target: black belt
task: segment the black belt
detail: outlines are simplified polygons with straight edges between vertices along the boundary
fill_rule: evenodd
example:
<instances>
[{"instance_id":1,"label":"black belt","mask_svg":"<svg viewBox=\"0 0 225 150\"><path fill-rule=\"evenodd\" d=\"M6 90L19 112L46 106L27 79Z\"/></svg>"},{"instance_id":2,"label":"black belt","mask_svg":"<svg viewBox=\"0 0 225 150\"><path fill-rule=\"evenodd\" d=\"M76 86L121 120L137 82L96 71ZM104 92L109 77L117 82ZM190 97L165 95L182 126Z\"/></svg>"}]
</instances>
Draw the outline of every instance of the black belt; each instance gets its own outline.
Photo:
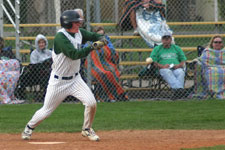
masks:
<instances>
[{"instance_id":1,"label":"black belt","mask_svg":"<svg viewBox=\"0 0 225 150\"><path fill-rule=\"evenodd\" d=\"M61 77L62 80L69 80L73 79L73 76L68 76L70 77ZM58 75L54 75L54 78L59 79L60 77ZM75 76L79 75L77 74L79 73L75 73Z\"/></svg>"}]
</instances>

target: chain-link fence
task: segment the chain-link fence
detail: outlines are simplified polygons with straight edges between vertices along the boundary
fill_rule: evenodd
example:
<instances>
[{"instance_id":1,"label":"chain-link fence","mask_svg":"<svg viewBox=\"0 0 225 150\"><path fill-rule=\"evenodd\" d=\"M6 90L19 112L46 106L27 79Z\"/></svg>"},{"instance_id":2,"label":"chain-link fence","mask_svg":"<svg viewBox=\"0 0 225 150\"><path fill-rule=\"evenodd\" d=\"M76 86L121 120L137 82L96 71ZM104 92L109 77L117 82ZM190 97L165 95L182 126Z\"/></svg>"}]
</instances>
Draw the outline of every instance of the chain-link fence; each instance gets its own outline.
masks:
<instances>
[{"instance_id":1,"label":"chain-link fence","mask_svg":"<svg viewBox=\"0 0 225 150\"><path fill-rule=\"evenodd\" d=\"M5 0L0 0L1 4L0 14L1 34L5 40L5 47L11 46L14 53L19 46L20 62L20 75L14 79L17 85L14 90L15 83L11 86L2 82L2 89L6 89L10 86L18 99L24 99L28 102L43 102L51 69L52 60L48 59L42 63L34 64L30 64L30 54L35 48L35 38L38 34L42 34L48 38L48 49L52 49L54 36L60 27L60 16L63 11L77 8L81 8L84 12L85 24L84 28L88 30L92 30L98 26L103 26L106 35L110 38L109 45L98 51L94 51L90 54L91 66L90 71L87 71L86 59L83 63L81 73L86 82L88 80L97 100L104 101L113 101L145 99L187 99L196 96L199 98L215 97L220 98L225 98L224 86L224 75L215 76L211 72L209 80L203 74L204 70L202 70L199 64L191 61L201 55L200 54L201 47L197 48L199 46L206 47L215 34L220 34L224 40L225 1L221 0L182 0L178 1L170 0L90 0L83 1L77 0L11 0L10 2ZM174 85L168 84L160 74L159 69L152 64L148 65L146 60L150 55L154 47L161 44L161 38L166 31L172 33L175 44L179 46L183 51L187 59L187 62L184 68L184 89L173 90ZM16 14L19 10L20 34L19 44L15 42L16 32L12 24L12 20L16 23ZM224 54L217 54L222 56L219 63L216 59L212 62L224 64ZM75 98L71 97L65 101L77 101ZM19 9L17 9L15 4L19 2ZM214 79L222 78L222 80L211 81ZM11 77L4 81L11 82ZM92 78L87 78L89 72ZM224 74L224 65L221 69ZM8 10L8 16L4 9ZM101 61L101 65L97 64ZM12 93L11 98L14 99Z\"/></svg>"}]
</instances>

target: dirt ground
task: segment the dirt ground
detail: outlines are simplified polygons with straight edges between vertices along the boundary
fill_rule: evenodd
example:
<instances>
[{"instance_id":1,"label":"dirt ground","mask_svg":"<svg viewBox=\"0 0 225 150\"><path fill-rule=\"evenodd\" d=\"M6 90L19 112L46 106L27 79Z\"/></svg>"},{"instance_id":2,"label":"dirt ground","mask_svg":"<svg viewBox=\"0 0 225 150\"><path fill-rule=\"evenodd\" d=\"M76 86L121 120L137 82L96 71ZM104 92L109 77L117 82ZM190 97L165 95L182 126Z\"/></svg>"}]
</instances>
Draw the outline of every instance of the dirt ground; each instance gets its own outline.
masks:
<instances>
[{"instance_id":1,"label":"dirt ground","mask_svg":"<svg viewBox=\"0 0 225 150\"><path fill-rule=\"evenodd\" d=\"M101 140L98 142L89 141L87 138L82 137L80 133L34 133L31 140L27 141L21 140L20 134L0 134L0 150L179 150L182 148L192 148L207 147L219 145L225 145L225 130L146 130L124 130L122 131L99 131L96 133L100 136ZM54 143L56 142L62 142L60 143Z\"/></svg>"}]
</instances>

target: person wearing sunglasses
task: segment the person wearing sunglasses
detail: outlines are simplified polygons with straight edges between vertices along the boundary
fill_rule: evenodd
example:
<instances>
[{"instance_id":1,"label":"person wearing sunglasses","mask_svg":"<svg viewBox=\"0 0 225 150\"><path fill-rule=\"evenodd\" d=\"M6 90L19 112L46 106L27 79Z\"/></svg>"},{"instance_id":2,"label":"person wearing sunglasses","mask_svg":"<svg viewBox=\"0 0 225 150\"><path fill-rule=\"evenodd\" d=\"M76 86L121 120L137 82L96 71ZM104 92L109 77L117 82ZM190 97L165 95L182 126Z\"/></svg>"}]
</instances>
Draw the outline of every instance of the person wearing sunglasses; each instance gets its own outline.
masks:
<instances>
[{"instance_id":1,"label":"person wearing sunglasses","mask_svg":"<svg viewBox=\"0 0 225 150\"><path fill-rule=\"evenodd\" d=\"M172 89L174 95L170 98L172 99L177 99L182 98L182 97L184 90L184 80L185 74L184 67L186 59L186 57L184 53L180 47L174 44L172 44L172 36L170 32L164 32L162 36L162 44L159 45L155 47L150 55L150 56L153 60L154 64L158 69L159 67L159 72L160 74L163 78L169 85Z\"/></svg>"},{"instance_id":2,"label":"person wearing sunglasses","mask_svg":"<svg viewBox=\"0 0 225 150\"><path fill-rule=\"evenodd\" d=\"M204 98L207 98L208 96L213 97L215 97L219 99L225 99L225 52L223 39L220 35L216 35L211 38L211 39L207 48L204 49L200 57L197 58L199 69L196 71L200 70L201 79L201 83L198 84L196 80L196 84L200 86L196 86L195 90L197 94Z\"/></svg>"}]
</instances>

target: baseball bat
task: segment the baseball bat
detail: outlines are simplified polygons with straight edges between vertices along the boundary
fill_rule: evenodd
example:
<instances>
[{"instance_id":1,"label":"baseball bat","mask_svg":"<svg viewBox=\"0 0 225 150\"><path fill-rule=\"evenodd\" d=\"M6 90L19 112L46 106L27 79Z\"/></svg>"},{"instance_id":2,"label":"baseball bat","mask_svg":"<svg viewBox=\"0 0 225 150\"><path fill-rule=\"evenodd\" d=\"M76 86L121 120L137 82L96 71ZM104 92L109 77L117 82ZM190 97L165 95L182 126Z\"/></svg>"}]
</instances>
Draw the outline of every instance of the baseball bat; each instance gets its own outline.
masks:
<instances>
[{"instance_id":1,"label":"baseball bat","mask_svg":"<svg viewBox=\"0 0 225 150\"><path fill-rule=\"evenodd\" d=\"M99 41L97 41L93 43L93 47L95 47L95 48L104 46L104 43Z\"/></svg>"}]
</instances>

